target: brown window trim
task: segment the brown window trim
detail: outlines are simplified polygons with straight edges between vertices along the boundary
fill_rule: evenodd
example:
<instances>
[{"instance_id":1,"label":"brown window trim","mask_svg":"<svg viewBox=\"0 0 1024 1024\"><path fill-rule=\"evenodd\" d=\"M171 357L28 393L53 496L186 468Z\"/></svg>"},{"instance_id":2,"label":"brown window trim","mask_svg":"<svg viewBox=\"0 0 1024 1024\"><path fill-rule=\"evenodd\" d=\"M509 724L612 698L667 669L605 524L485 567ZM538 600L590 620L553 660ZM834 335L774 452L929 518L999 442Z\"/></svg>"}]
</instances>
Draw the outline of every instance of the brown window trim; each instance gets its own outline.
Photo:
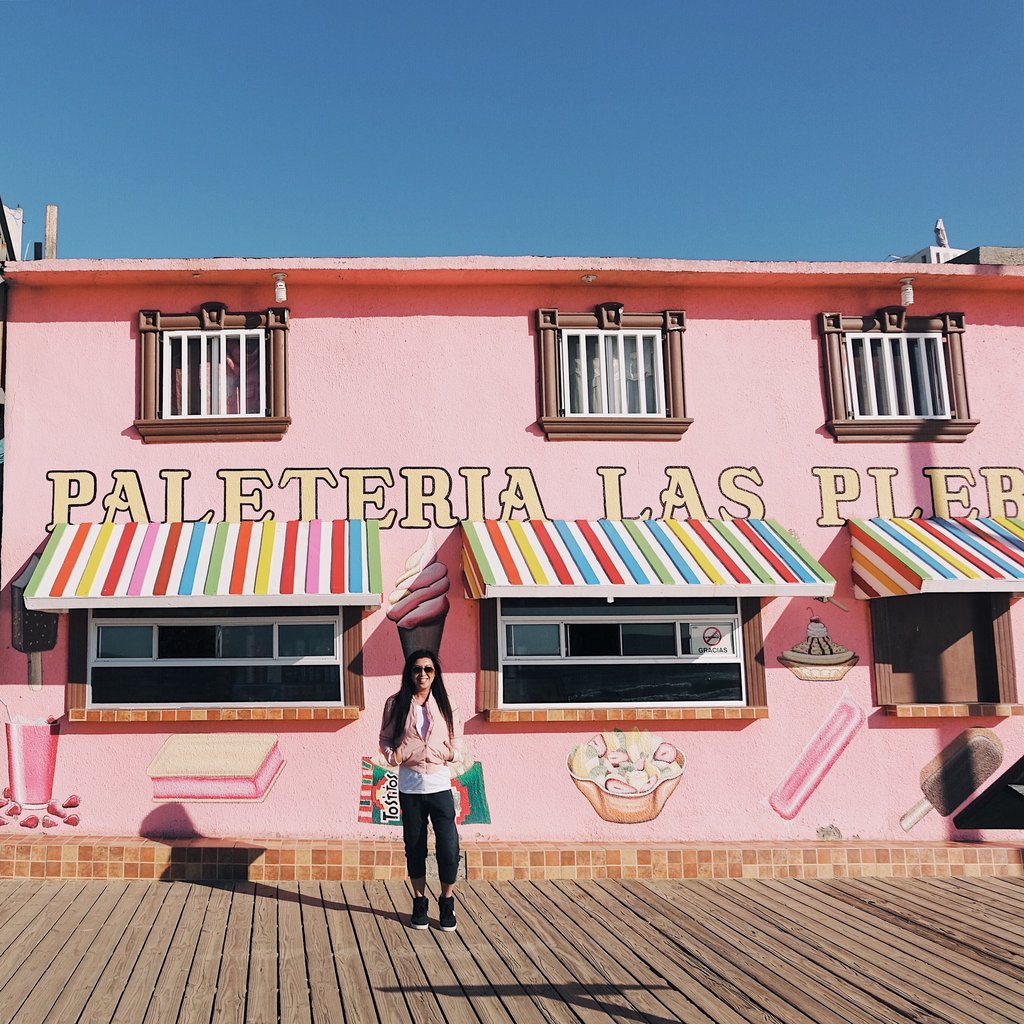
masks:
<instances>
[{"instance_id":1,"label":"brown window trim","mask_svg":"<svg viewBox=\"0 0 1024 1024\"><path fill-rule=\"evenodd\" d=\"M65 711L70 721L81 722L124 723L186 721L282 721L349 720L358 719L365 706L363 664L363 623L369 611L359 606L342 606L342 681L345 703L341 705L319 706L274 704L265 706L230 706L197 708L149 707L144 706L87 708L88 686L89 615L86 609L74 609L68 613L67 683L65 691Z\"/></svg>"},{"instance_id":2,"label":"brown window trim","mask_svg":"<svg viewBox=\"0 0 1024 1024\"><path fill-rule=\"evenodd\" d=\"M679 440L693 422L685 413L683 357L682 337L686 327L684 311L675 310L649 314L624 313L623 303L609 302L596 305L593 312L567 313L554 309L539 309L535 315L538 341L541 414L538 421L548 440ZM587 330L643 330L660 329L665 343L665 379L666 417L624 417L606 416L568 417L559 414L557 339L559 330L573 328Z\"/></svg>"},{"instance_id":3,"label":"brown window trim","mask_svg":"<svg viewBox=\"0 0 1024 1024\"><path fill-rule=\"evenodd\" d=\"M230 312L223 303L209 302L201 305L196 313L164 314L157 310L141 310L139 316L139 330L141 345L141 410L134 424L145 443L236 441L276 441L283 437L291 421L287 413L287 381L286 350L289 312L287 308L269 308L263 311ZM270 364L269 368L271 404L269 416L256 418L238 417L180 418L161 419L158 414L160 403L160 336L162 331L181 330L222 330L235 328L266 331L270 340Z\"/></svg>"},{"instance_id":4,"label":"brown window trim","mask_svg":"<svg viewBox=\"0 0 1024 1024\"><path fill-rule=\"evenodd\" d=\"M852 317L837 313L819 314L819 327L823 349L828 415L826 426L838 442L963 442L980 421L970 418L962 346L965 315L961 312L948 312L927 316L908 316L906 306L893 306L880 308L874 316ZM852 417L853 406L842 367L841 344L844 333L942 333L947 343L947 369L952 416L949 420L902 418L859 420Z\"/></svg>"},{"instance_id":5,"label":"brown window trim","mask_svg":"<svg viewBox=\"0 0 1024 1024\"><path fill-rule=\"evenodd\" d=\"M760 598L740 598L739 602L748 703L741 707L674 706L625 709L561 709L499 707L499 681L498 604L496 599L478 600L480 671L478 676L476 709L492 722L547 722L689 720L752 720L768 718L766 681Z\"/></svg>"},{"instance_id":6,"label":"brown window trim","mask_svg":"<svg viewBox=\"0 0 1024 1024\"><path fill-rule=\"evenodd\" d=\"M990 594L994 653L998 698L998 702L969 702L957 701L946 704L898 703L892 681L892 667L893 647L890 632L890 606L885 598L870 601L876 703L885 709L886 713L900 717L980 717L989 714L996 717L1009 716L993 709L1017 706L1017 691L1010 612L1010 594ZM1007 714L1016 714L1020 712L1011 711Z\"/></svg>"}]
</instances>

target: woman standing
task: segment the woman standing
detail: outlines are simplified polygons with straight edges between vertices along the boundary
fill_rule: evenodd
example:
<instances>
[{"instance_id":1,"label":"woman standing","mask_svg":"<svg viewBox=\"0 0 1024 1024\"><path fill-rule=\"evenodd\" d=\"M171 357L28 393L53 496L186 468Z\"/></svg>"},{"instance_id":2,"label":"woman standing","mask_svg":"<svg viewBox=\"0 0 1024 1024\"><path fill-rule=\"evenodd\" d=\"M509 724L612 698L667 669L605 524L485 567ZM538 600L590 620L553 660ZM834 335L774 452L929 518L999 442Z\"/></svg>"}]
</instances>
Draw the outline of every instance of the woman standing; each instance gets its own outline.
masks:
<instances>
[{"instance_id":1,"label":"woman standing","mask_svg":"<svg viewBox=\"0 0 1024 1024\"><path fill-rule=\"evenodd\" d=\"M426 884L427 820L432 824L436 841L436 854L441 890L439 905L439 929L446 931L456 930L453 890L459 864L459 839L455 823L455 805L451 789L452 777L449 765L455 758L457 741L461 738L461 725L447 695L437 654L424 649L412 652L405 663L400 690L386 700L379 739L380 750L390 765L398 767L399 793L407 867L414 893L411 927L418 929L428 928Z\"/></svg>"}]
</instances>

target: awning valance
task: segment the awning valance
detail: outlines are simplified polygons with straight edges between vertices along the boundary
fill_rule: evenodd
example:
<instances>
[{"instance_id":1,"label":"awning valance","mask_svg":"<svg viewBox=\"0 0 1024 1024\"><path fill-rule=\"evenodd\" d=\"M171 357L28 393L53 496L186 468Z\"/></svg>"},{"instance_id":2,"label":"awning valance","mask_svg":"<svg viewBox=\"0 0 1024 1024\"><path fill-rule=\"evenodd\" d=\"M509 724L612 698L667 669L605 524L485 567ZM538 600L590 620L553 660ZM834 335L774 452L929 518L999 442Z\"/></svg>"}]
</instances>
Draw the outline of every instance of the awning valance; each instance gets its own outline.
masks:
<instances>
[{"instance_id":1,"label":"awning valance","mask_svg":"<svg viewBox=\"0 0 1024 1024\"><path fill-rule=\"evenodd\" d=\"M56 611L77 607L114 607L136 604L158 607L185 606L285 604L379 605L382 593L377 522L357 520L220 523L122 523L59 525L53 529L24 595L28 609Z\"/></svg>"},{"instance_id":2,"label":"awning valance","mask_svg":"<svg viewBox=\"0 0 1024 1024\"><path fill-rule=\"evenodd\" d=\"M674 596L693 597L716 595L755 596L796 595L831 596L836 581L779 524L769 520L690 520L574 520L480 521L463 523L463 563L470 592L476 598L503 596L546 597Z\"/></svg>"},{"instance_id":3,"label":"awning valance","mask_svg":"<svg viewBox=\"0 0 1024 1024\"><path fill-rule=\"evenodd\" d=\"M889 597L916 593L959 592L1003 592L1024 591L1024 520L1013 518L892 519L877 518L868 520L848 520L855 594L861 598Z\"/></svg>"}]
</instances>

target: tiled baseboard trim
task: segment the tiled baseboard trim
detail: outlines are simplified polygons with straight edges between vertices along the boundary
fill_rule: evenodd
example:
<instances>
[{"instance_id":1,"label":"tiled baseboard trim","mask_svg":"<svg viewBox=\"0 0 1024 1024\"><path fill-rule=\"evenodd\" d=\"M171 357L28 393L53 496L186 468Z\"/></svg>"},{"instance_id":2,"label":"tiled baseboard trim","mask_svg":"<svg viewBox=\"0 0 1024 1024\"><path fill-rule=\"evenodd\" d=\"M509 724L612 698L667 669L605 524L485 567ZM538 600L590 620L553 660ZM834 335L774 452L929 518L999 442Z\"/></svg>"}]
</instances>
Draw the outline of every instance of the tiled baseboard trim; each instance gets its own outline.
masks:
<instances>
[{"instance_id":1,"label":"tiled baseboard trim","mask_svg":"<svg viewBox=\"0 0 1024 1024\"><path fill-rule=\"evenodd\" d=\"M483 880L627 878L690 879L972 876L1024 876L1024 847L1008 844L834 842L799 844L685 844L645 846L625 844L515 843L463 843L464 877ZM407 875L401 843L348 840L285 840L187 839L166 841L111 837L3 837L0 841L0 878L41 878L289 881L399 879Z\"/></svg>"}]
</instances>

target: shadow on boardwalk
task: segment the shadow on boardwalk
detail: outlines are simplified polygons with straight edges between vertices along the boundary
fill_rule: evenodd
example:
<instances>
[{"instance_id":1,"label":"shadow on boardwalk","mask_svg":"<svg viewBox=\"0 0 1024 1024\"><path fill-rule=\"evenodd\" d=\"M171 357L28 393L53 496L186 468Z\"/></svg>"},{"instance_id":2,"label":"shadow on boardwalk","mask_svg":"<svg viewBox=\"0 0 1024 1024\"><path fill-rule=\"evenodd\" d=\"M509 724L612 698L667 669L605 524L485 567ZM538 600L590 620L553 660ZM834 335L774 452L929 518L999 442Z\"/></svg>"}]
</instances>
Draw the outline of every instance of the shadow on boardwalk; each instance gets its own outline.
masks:
<instances>
[{"instance_id":1,"label":"shadow on boardwalk","mask_svg":"<svg viewBox=\"0 0 1024 1024\"><path fill-rule=\"evenodd\" d=\"M411 931L405 925L411 895L403 882L306 882L287 884L90 881L0 881L0 1024L10 1021L241 1022L435 1022L441 1024L628 1022L714 1024L889 1024L906 1021L946 1024L1017 1024L1024 1019L1024 880L1003 878L886 880L866 878L828 881L616 881L472 882L459 887L458 932Z\"/></svg>"}]
</instances>

